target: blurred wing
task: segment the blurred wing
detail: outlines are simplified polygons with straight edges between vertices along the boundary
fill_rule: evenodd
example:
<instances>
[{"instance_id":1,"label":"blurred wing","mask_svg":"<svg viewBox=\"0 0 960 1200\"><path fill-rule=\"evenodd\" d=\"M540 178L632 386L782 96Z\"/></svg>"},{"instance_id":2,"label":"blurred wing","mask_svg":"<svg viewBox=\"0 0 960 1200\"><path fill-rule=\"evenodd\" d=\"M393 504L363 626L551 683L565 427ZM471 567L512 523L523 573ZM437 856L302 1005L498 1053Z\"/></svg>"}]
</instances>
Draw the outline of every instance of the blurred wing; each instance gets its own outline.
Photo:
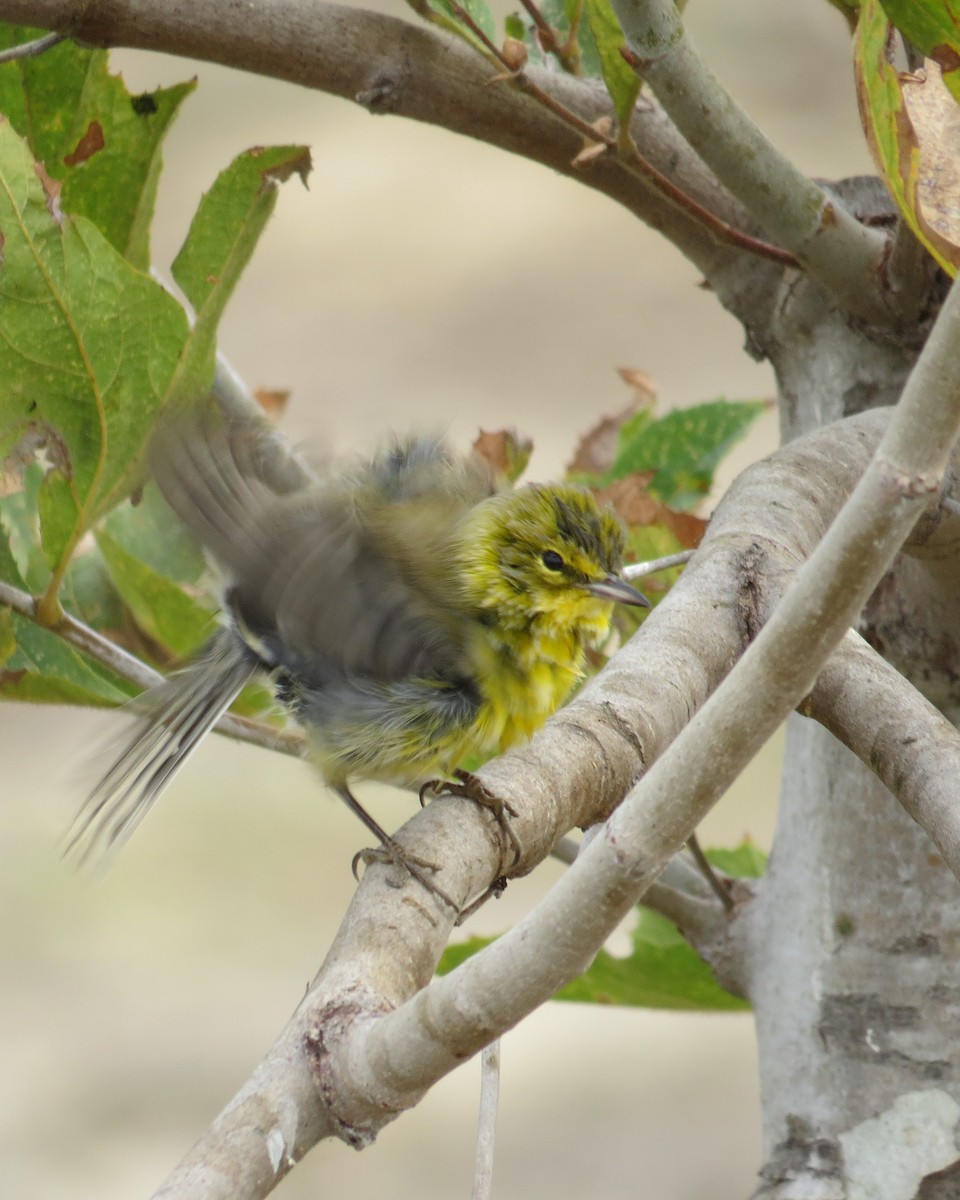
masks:
<instances>
[{"instance_id":1,"label":"blurred wing","mask_svg":"<svg viewBox=\"0 0 960 1200\"><path fill-rule=\"evenodd\" d=\"M455 521L478 494L463 468L451 461L439 442L421 439L398 445L352 478L339 478L282 492L261 468L258 427L224 422L216 414L182 417L164 427L152 446L151 465L163 495L230 576L229 605L269 665L285 669L315 688L352 675L389 682L414 676L445 676L458 668L463 619L443 584L449 575L449 535Z\"/></svg>"}]
</instances>

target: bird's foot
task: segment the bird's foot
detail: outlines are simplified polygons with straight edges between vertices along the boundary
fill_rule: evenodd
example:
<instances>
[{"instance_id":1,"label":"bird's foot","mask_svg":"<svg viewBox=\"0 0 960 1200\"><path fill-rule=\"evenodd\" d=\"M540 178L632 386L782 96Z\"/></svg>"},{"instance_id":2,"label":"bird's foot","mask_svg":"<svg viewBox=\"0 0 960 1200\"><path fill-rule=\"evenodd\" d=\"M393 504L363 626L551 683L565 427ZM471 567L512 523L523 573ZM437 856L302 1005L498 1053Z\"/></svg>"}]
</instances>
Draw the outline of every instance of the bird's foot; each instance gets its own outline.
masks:
<instances>
[{"instance_id":1,"label":"bird's foot","mask_svg":"<svg viewBox=\"0 0 960 1200\"><path fill-rule=\"evenodd\" d=\"M523 848L510 822L510 818L515 818L518 814L509 802L491 792L478 776L468 771L458 769L453 772L453 781L438 779L427 781L420 789L421 805L430 798L445 794L464 797L491 811L496 820L505 841L513 851L513 861L502 870L497 882L491 887L490 892L496 891L497 895L501 894L506 885L505 875L521 861Z\"/></svg>"},{"instance_id":2,"label":"bird's foot","mask_svg":"<svg viewBox=\"0 0 960 1200\"><path fill-rule=\"evenodd\" d=\"M439 869L438 864L426 860L404 849L393 838L385 837L380 846L362 849L354 855L351 866L355 878L359 881L358 865L362 862L365 867L373 863L386 863L398 866L430 892L459 914L461 907L429 877Z\"/></svg>"}]
</instances>

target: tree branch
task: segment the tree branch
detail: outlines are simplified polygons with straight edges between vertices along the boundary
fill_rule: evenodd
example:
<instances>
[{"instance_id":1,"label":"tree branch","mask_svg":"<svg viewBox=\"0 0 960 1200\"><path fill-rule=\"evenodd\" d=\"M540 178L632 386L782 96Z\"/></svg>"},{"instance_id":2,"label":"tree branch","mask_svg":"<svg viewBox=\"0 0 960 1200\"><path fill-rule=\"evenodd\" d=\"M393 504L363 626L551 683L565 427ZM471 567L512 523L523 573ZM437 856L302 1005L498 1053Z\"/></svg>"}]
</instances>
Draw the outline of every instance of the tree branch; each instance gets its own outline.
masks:
<instances>
[{"instance_id":1,"label":"tree branch","mask_svg":"<svg viewBox=\"0 0 960 1200\"><path fill-rule=\"evenodd\" d=\"M942 714L857 634L849 630L840 646L825 667L798 711L819 721L872 770L936 844L949 868L960 880L960 808L957 803L957 781L960 776L960 733Z\"/></svg>"},{"instance_id":2,"label":"tree branch","mask_svg":"<svg viewBox=\"0 0 960 1200\"><path fill-rule=\"evenodd\" d=\"M46 629L126 681L145 691L162 683L164 679L162 675L96 631L64 612L53 627L44 625L39 618L37 602L30 594L0 579L0 604L8 607ZM301 758L305 751L304 737L297 731L279 728L241 716L227 714L215 725L215 731L233 739Z\"/></svg>"},{"instance_id":3,"label":"tree branch","mask_svg":"<svg viewBox=\"0 0 960 1200\"><path fill-rule=\"evenodd\" d=\"M205 60L315 88L361 104L375 114L397 114L454 130L543 164L613 198L670 239L709 279L737 260L744 252L722 243L689 214L613 156L605 155L580 168L572 165L582 146L582 137L523 91L525 79L588 126L614 111L603 83L529 66L516 81L494 82L490 62L457 38L389 16L334 4L274 0L268 5L239 5L233 0L208 0L202 5L158 5L152 0L98 0L80 5L74 0L0 0L0 19L66 32L85 44L154 50ZM750 224L745 211L717 182L654 103L646 103L635 116L630 132L646 159L686 195L731 228Z\"/></svg>"},{"instance_id":4,"label":"tree branch","mask_svg":"<svg viewBox=\"0 0 960 1200\"><path fill-rule=\"evenodd\" d=\"M0 64L39 56L68 37L66 33L51 33L28 42L19 44L0 52Z\"/></svg>"},{"instance_id":5,"label":"tree branch","mask_svg":"<svg viewBox=\"0 0 960 1200\"><path fill-rule=\"evenodd\" d=\"M861 224L798 170L770 143L722 87L693 47L673 0L614 0L614 6L632 50L624 57L651 86L679 130L725 186L752 212L773 240L796 255L804 267L853 314L882 326L889 326L895 309L881 288L887 241L884 235Z\"/></svg>"},{"instance_id":6,"label":"tree branch","mask_svg":"<svg viewBox=\"0 0 960 1200\"><path fill-rule=\"evenodd\" d=\"M263 1196L317 1138L331 1133L362 1146L437 1079L517 1020L585 966L616 922L634 904L756 745L803 694L902 536L929 500L943 452L924 445L929 475L910 460L870 459L891 414L872 411L793 443L739 478L717 510L702 547L670 594L608 667L529 743L481 769L485 785L513 805L527 871L570 826L602 820L637 776L674 741L674 745L542 905L502 939L448 976L425 985L449 932L449 919L413 886L385 887L384 867L370 868L310 992L266 1060L157 1195L245 1200ZM460 800L440 799L402 829L404 843L444 865L437 878L446 891L465 897L484 887L500 868L501 846L491 817ZM753 580L761 574L769 596L781 590L822 540L800 575L800 597L825 597L804 620L787 597L778 608L756 644L691 724L678 734L754 634ZM943 392L929 363L906 398L905 419L916 423L918 389L930 390L932 438L944 436ZM852 517L832 519L860 475ZM831 564L850 562L831 586L823 557ZM682 779L692 764L696 774L692 790ZM785 634L779 614L794 612ZM882 445L898 448L895 428ZM947 321L958 321L954 296Z\"/></svg>"}]
</instances>

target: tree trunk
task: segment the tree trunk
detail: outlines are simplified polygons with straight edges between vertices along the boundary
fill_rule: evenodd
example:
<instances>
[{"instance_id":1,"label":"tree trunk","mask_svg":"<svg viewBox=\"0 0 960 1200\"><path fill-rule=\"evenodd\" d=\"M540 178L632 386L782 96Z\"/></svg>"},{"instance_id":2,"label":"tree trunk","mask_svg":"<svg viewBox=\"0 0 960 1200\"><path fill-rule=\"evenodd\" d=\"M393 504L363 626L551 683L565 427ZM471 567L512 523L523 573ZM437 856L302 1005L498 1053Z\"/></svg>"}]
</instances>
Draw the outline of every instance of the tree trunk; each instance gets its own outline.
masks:
<instances>
[{"instance_id":1,"label":"tree trunk","mask_svg":"<svg viewBox=\"0 0 960 1200\"><path fill-rule=\"evenodd\" d=\"M953 1040L960 1002L957 970L960 953L960 888L928 837L867 768L822 727L797 715L790 718L778 821L769 868L746 920L751 998L755 1011L763 1096L765 1163L757 1196L770 1200L902 1200L917 1196L921 1180L959 1161L953 1131L960 1113L960 1064ZM785 287L768 323L749 332L775 366L781 390L781 427L784 441L862 409L896 402L918 347L863 334L808 280ZM940 546L922 561L902 554L869 605L860 627L871 643L948 715L956 702L953 608L943 591L955 598L953 552ZM960 1178L950 1183L949 1172L924 1184L923 1197L960 1196ZM876 181L849 181L842 190L869 202Z\"/></svg>"},{"instance_id":2,"label":"tree trunk","mask_svg":"<svg viewBox=\"0 0 960 1200\"><path fill-rule=\"evenodd\" d=\"M872 1197L878 1200L913 1197L922 1178L956 1161L952 1130L960 1114L960 1063L953 1039L960 1002L957 971L960 888L926 835L860 761L816 723L795 715L790 721L778 823L769 870L748 918L751 985L760 1055L766 1162L758 1195L779 1200Z\"/></svg>"}]
</instances>

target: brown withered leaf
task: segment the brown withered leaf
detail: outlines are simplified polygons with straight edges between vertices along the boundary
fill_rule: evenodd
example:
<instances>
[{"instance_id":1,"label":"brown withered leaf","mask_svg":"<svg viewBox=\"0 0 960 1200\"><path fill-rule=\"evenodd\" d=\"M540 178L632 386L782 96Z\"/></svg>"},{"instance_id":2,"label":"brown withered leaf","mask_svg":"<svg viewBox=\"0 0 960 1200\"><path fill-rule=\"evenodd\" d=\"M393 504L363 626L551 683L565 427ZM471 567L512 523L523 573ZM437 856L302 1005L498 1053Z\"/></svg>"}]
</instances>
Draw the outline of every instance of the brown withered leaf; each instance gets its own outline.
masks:
<instances>
[{"instance_id":1,"label":"brown withered leaf","mask_svg":"<svg viewBox=\"0 0 960 1200\"><path fill-rule=\"evenodd\" d=\"M695 515L678 511L663 503L649 493L648 487L656 472L646 471L633 474L602 489L597 490L595 494L600 503L611 505L626 525L631 528L653 525L659 525L669 530L685 549L694 549L699 545L708 521Z\"/></svg>"},{"instance_id":2,"label":"brown withered leaf","mask_svg":"<svg viewBox=\"0 0 960 1200\"><path fill-rule=\"evenodd\" d=\"M521 436L514 430L485 431L481 429L472 446L473 451L490 465L496 476L514 482L523 472L526 467L533 449L532 440Z\"/></svg>"},{"instance_id":3,"label":"brown withered leaf","mask_svg":"<svg viewBox=\"0 0 960 1200\"><path fill-rule=\"evenodd\" d=\"M650 494L647 489L650 482L655 475L655 471L651 470L632 474L594 492L600 505L610 505L628 527L646 526L657 522L663 505Z\"/></svg>"},{"instance_id":4,"label":"brown withered leaf","mask_svg":"<svg viewBox=\"0 0 960 1200\"><path fill-rule=\"evenodd\" d=\"M708 524L707 520L693 514L675 510L664 504L661 509L660 523L675 535L684 549L695 549L699 546Z\"/></svg>"},{"instance_id":5,"label":"brown withered leaf","mask_svg":"<svg viewBox=\"0 0 960 1200\"><path fill-rule=\"evenodd\" d=\"M571 473L601 474L609 470L613 463L616 453L619 431L622 426L637 410L637 404L631 404L613 416L605 416L580 439L572 459L567 468Z\"/></svg>"},{"instance_id":6,"label":"brown withered leaf","mask_svg":"<svg viewBox=\"0 0 960 1200\"><path fill-rule=\"evenodd\" d=\"M283 414L291 394L289 390L258 388L254 390L254 398L261 409L272 421L276 422Z\"/></svg>"},{"instance_id":7,"label":"brown withered leaf","mask_svg":"<svg viewBox=\"0 0 960 1200\"><path fill-rule=\"evenodd\" d=\"M654 408L657 402L658 394L656 384L650 375L638 368L624 367L618 367L617 372L621 378L631 389L634 395L635 405L637 409L644 407Z\"/></svg>"}]
</instances>

